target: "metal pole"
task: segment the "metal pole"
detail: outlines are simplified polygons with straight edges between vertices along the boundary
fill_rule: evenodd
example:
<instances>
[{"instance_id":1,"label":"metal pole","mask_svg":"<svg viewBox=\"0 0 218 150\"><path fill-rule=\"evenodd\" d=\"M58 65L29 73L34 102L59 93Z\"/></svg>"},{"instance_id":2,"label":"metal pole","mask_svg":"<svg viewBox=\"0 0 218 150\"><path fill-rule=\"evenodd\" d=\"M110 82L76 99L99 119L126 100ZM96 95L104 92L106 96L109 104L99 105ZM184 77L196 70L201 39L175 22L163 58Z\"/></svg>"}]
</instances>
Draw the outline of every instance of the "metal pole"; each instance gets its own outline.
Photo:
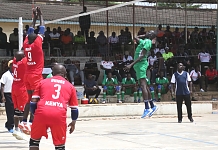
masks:
<instances>
[{"instance_id":1,"label":"metal pole","mask_svg":"<svg viewBox=\"0 0 218 150\"><path fill-rule=\"evenodd\" d=\"M83 8L85 5L85 0L83 0Z\"/></svg>"},{"instance_id":2,"label":"metal pole","mask_svg":"<svg viewBox=\"0 0 218 150\"><path fill-rule=\"evenodd\" d=\"M19 17L18 30L19 28L19 51L22 49L23 45L23 28L22 17Z\"/></svg>"},{"instance_id":3,"label":"metal pole","mask_svg":"<svg viewBox=\"0 0 218 150\"><path fill-rule=\"evenodd\" d=\"M133 39L135 36L135 4L133 4ZM135 52L135 42L133 42L133 49Z\"/></svg>"},{"instance_id":4,"label":"metal pole","mask_svg":"<svg viewBox=\"0 0 218 150\"><path fill-rule=\"evenodd\" d=\"M217 12L216 25L216 68L218 71L218 54L217 56L218 52L218 0L217 3Z\"/></svg>"},{"instance_id":5,"label":"metal pole","mask_svg":"<svg viewBox=\"0 0 218 150\"><path fill-rule=\"evenodd\" d=\"M187 44L187 37L188 39L187 34L187 0L185 2L185 44Z\"/></svg>"},{"instance_id":6,"label":"metal pole","mask_svg":"<svg viewBox=\"0 0 218 150\"><path fill-rule=\"evenodd\" d=\"M107 9L106 13L106 17L107 21L106 20L107 28L107 39L109 36L109 21L108 16L109 18L108 14L109 14ZM109 51L110 53L108 41L107 43L107 47L108 55L109 57ZM108 0L106 0L106 7L108 7Z\"/></svg>"}]
</instances>

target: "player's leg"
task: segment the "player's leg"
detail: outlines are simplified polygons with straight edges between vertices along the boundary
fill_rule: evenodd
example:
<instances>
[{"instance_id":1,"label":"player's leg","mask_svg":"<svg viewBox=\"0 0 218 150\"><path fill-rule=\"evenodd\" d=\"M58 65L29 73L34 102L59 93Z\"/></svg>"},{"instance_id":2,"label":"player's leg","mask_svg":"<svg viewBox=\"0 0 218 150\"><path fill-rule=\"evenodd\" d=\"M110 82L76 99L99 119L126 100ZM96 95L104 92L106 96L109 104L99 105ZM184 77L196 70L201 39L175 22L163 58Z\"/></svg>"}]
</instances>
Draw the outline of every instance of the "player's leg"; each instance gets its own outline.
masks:
<instances>
[{"instance_id":1,"label":"player's leg","mask_svg":"<svg viewBox=\"0 0 218 150\"><path fill-rule=\"evenodd\" d=\"M155 97L154 88L153 86L150 86L150 90L152 101L156 101Z\"/></svg>"},{"instance_id":2,"label":"player's leg","mask_svg":"<svg viewBox=\"0 0 218 150\"><path fill-rule=\"evenodd\" d=\"M66 123L61 123L63 124L54 124L50 125L51 132L53 141L53 143L55 146L55 150L65 150L66 134L67 127Z\"/></svg>"},{"instance_id":3,"label":"player's leg","mask_svg":"<svg viewBox=\"0 0 218 150\"><path fill-rule=\"evenodd\" d=\"M107 90L107 86L104 86L103 89L103 98L102 103L106 103L106 96Z\"/></svg>"},{"instance_id":4,"label":"player's leg","mask_svg":"<svg viewBox=\"0 0 218 150\"><path fill-rule=\"evenodd\" d=\"M132 88L134 99L134 103L137 103L137 86L136 85Z\"/></svg>"},{"instance_id":5,"label":"player's leg","mask_svg":"<svg viewBox=\"0 0 218 150\"><path fill-rule=\"evenodd\" d=\"M193 122L194 121L192 117L192 109L191 104L190 95L185 95L184 97L185 103L187 110L188 117L191 122Z\"/></svg>"},{"instance_id":6,"label":"player's leg","mask_svg":"<svg viewBox=\"0 0 218 150\"><path fill-rule=\"evenodd\" d=\"M5 105L6 114L7 118L7 123L6 121L5 126L11 134L12 132L13 134L14 120L14 108L11 96L11 93L4 93L4 96L6 100Z\"/></svg>"},{"instance_id":7,"label":"player's leg","mask_svg":"<svg viewBox=\"0 0 218 150\"><path fill-rule=\"evenodd\" d=\"M158 109L159 108L155 105L154 104L152 97L151 99L151 95L150 92L151 94L150 89L147 85L148 96L150 100L149 101L150 106L152 111L149 115L150 118Z\"/></svg>"},{"instance_id":8,"label":"player's leg","mask_svg":"<svg viewBox=\"0 0 218 150\"><path fill-rule=\"evenodd\" d=\"M157 88L158 94L158 102L160 102L161 98L161 93L162 85L158 84Z\"/></svg>"},{"instance_id":9,"label":"player's leg","mask_svg":"<svg viewBox=\"0 0 218 150\"><path fill-rule=\"evenodd\" d=\"M183 99L183 95L176 95L177 111L178 119L179 124L180 123L182 122L182 107Z\"/></svg>"},{"instance_id":10,"label":"player's leg","mask_svg":"<svg viewBox=\"0 0 218 150\"><path fill-rule=\"evenodd\" d=\"M117 103L122 103L121 96L120 98L121 94L121 91L120 86L116 86L113 90L115 90L113 92L115 96L116 93L117 97Z\"/></svg>"}]
</instances>

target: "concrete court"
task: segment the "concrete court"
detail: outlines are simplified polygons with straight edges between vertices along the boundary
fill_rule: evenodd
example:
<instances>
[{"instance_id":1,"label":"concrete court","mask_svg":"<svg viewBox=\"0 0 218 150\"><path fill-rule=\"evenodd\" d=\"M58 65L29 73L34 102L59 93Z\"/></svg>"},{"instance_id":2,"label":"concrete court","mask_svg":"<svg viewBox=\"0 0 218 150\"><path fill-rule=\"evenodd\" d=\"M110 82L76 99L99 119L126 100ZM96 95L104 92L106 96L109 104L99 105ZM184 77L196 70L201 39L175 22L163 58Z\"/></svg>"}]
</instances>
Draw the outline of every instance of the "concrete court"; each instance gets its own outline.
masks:
<instances>
[{"instance_id":1,"label":"concrete court","mask_svg":"<svg viewBox=\"0 0 218 150\"><path fill-rule=\"evenodd\" d=\"M183 117L183 123L179 124L175 116L155 116L152 118L140 119L140 117L129 117L107 118L91 118L79 119L76 125L76 129L73 134L67 135L67 139L66 150L148 150L154 150L218 150L218 114L210 114L208 115L196 115L193 117L195 121L194 123L190 123L186 116ZM0 116L0 150L28 150L28 141L18 141L9 133L4 129L5 116ZM49 133L49 140L42 139L40 146L41 150L54 150L51 139L51 135ZM28 140L29 136L25 138ZM68 123L70 120L68 118Z\"/></svg>"}]
</instances>

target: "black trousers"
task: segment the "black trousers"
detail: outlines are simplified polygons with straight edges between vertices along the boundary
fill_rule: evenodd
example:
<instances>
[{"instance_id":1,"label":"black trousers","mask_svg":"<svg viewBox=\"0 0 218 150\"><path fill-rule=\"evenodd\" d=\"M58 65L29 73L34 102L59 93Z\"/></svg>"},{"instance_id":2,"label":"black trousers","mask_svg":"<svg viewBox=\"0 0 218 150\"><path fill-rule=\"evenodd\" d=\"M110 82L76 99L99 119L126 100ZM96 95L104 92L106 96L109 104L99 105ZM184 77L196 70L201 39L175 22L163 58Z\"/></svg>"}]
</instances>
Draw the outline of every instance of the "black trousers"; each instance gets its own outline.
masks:
<instances>
[{"instance_id":1,"label":"black trousers","mask_svg":"<svg viewBox=\"0 0 218 150\"><path fill-rule=\"evenodd\" d=\"M94 90L85 90L86 98L87 96L88 100L90 95L95 95L95 98L99 98L98 97L101 91L100 89L95 89L97 90L92 91Z\"/></svg>"},{"instance_id":2,"label":"black trousers","mask_svg":"<svg viewBox=\"0 0 218 150\"><path fill-rule=\"evenodd\" d=\"M5 127L8 129L13 129L14 125L14 107L13 102L11 97L11 93L4 93L5 99L6 99L5 106L6 113L7 117L7 122L5 123Z\"/></svg>"},{"instance_id":3,"label":"black trousers","mask_svg":"<svg viewBox=\"0 0 218 150\"><path fill-rule=\"evenodd\" d=\"M187 107L188 118L192 118L192 112L191 103L190 94L186 95L176 95L177 110L178 120L182 120L182 108L183 100L185 101L186 109Z\"/></svg>"}]
</instances>

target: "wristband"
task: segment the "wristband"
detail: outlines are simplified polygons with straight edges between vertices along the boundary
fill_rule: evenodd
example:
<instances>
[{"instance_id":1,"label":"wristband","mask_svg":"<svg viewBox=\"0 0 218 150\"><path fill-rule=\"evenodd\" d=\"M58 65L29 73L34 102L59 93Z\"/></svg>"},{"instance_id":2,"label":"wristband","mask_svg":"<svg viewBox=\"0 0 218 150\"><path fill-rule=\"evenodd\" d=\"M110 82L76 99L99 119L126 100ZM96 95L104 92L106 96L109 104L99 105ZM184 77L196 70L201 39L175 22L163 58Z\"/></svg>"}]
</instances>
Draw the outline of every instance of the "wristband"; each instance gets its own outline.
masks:
<instances>
[{"instance_id":1,"label":"wristband","mask_svg":"<svg viewBox=\"0 0 218 150\"><path fill-rule=\"evenodd\" d=\"M37 107L37 102L30 102L30 111L34 116L35 111Z\"/></svg>"},{"instance_id":2,"label":"wristband","mask_svg":"<svg viewBox=\"0 0 218 150\"><path fill-rule=\"evenodd\" d=\"M78 109L76 108L71 108L71 116L72 120L77 120L78 116Z\"/></svg>"}]
</instances>

